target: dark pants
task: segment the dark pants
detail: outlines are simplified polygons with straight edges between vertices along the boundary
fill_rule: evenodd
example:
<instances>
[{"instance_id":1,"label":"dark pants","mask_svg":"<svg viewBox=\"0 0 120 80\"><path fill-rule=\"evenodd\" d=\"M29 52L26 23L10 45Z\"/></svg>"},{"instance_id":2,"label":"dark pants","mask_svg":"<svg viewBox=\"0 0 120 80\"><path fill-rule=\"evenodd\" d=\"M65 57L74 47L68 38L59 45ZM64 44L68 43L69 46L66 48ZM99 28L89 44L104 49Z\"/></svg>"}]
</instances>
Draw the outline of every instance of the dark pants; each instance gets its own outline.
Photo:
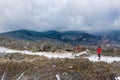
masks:
<instances>
[{"instance_id":1,"label":"dark pants","mask_svg":"<svg viewBox=\"0 0 120 80\"><path fill-rule=\"evenodd\" d=\"M100 58L100 54L98 54L99 60Z\"/></svg>"}]
</instances>

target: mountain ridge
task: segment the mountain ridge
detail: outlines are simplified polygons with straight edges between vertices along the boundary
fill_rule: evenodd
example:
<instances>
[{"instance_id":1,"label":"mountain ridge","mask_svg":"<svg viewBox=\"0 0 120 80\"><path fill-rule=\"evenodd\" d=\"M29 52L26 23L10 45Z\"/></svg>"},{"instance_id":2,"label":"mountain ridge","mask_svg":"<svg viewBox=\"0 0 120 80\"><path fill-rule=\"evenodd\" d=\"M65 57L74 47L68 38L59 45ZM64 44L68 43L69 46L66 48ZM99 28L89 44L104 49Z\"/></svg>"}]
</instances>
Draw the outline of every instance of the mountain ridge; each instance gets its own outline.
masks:
<instances>
[{"instance_id":1,"label":"mountain ridge","mask_svg":"<svg viewBox=\"0 0 120 80\"><path fill-rule=\"evenodd\" d=\"M34 41L38 41L42 39L53 40L53 39L56 40L63 42L65 42L71 44L84 44L92 42L95 42L99 40L101 38L97 36L94 36L94 35L81 31L64 31L60 32L58 31L52 30L41 32L34 31L22 29L23 30L19 30L3 33L1 33L0 36L2 36L15 39L16 40L25 40Z\"/></svg>"}]
</instances>

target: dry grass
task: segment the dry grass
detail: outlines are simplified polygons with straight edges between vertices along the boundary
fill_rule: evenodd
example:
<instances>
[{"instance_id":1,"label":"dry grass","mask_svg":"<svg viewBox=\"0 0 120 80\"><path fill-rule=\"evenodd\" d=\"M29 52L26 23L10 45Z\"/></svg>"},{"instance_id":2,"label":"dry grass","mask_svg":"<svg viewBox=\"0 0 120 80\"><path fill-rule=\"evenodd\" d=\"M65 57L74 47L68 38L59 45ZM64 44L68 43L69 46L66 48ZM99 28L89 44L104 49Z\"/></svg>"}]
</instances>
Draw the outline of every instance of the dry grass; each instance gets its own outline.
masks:
<instances>
[{"instance_id":1,"label":"dry grass","mask_svg":"<svg viewBox=\"0 0 120 80\"><path fill-rule=\"evenodd\" d=\"M28 61L32 60L41 59L42 60L43 59L47 59L47 57L35 55L30 55L18 53L11 53L13 54L9 53L7 54L6 54L3 56L1 56L2 59L11 60L24 61Z\"/></svg>"},{"instance_id":2,"label":"dry grass","mask_svg":"<svg viewBox=\"0 0 120 80\"><path fill-rule=\"evenodd\" d=\"M104 62L100 62L94 63L90 61L87 59L80 58L72 59L46 59L48 58L41 59L37 57L36 60L31 61L33 62L27 61L18 62L13 60L8 61L5 59L1 59L0 66L0 79L4 72L5 74L6 72L6 79L4 80L16 80L17 77L21 75L21 73L25 72L24 77L25 78L28 80L56 80L56 79L55 75L58 74L60 76L61 80L114 80L115 75L119 75L119 71L120 69L115 63L109 64L108 64ZM120 63L119 61L117 64Z\"/></svg>"}]
</instances>

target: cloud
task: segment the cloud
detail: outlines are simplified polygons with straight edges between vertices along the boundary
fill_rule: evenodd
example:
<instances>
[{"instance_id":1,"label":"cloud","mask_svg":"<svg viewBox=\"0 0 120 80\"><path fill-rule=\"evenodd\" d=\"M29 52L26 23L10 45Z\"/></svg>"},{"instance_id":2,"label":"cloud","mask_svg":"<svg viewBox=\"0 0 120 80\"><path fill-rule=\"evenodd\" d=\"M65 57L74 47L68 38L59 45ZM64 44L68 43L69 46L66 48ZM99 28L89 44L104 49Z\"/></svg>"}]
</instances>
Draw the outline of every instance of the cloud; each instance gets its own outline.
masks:
<instances>
[{"instance_id":1,"label":"cloud","mask_svg":"<svg viewBox=\"0 0 120 80\"><path fill-rule=\"evenodd\" d=\"M116 20L115 20L113 24L114 28L119 29L120 27L120 19Z\"/></svg>"},{"instance_id":2,"label":"cloud","mask_svg":"<svg viewBox=\"0 0 120 80\"><path fill-rule=\"evenodd\" d=\"M109 30L120 29L119 25L120 13L120 0L6 0L0 0L0 30L1 32L6 31L8 31L20 29L28 29L40 31L50 30L54 29L55 30L77 30L94 31L98 31Z\"/></svg>"}]
</instances>

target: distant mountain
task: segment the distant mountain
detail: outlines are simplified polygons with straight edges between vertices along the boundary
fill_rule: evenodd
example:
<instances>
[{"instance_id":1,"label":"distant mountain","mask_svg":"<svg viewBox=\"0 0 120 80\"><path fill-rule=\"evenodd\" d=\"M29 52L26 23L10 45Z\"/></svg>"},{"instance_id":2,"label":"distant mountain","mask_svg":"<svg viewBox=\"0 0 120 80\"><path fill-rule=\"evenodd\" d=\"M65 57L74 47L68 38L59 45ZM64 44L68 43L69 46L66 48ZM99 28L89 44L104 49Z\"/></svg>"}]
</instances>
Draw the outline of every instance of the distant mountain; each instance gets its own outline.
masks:
<instances>
[{"instance_id":1,"label":"distant mountain","mask_svg":"<svg viewBox=\"0 0 120 80\"><path fill-rule=\"evenodd\" d=\"M8 32L4 33L1 33L0 36L5 37L11 38L16 40L20 40L33 41L47 40L48 42L48 40L53 41L63 42L68 43L74 45L82 44L81 45L95 44L99 42L100 42L101 38L101 37L93 35L90 34L82 31L68 31L60 32L52 30L47 31L43 32L39 32L27 30L17 30L15 31Z\"/></svg>"},{"instance_id":2,"label":"distant mountain","mask_svg":"<svg viewBox=\"0 0 120 80\"><path fill-rule=\"evenodd\" d=\"M120 31L118 30L114 31L110 31L106 32L99 32L94 34L95 36L95 34L106 38L110 41L116 42L120 42Z\"/></svg>"},{"instance_id":3,"label":"distant mountain","mask_svg":"<svg viewBox=\"0 0 120 80\"><path fill-rule=\"evenodd\" d=\"M12 38L16 40L24 40L35 41L40 39L41 38L46 37L44 34L39 32L27 30L18 30L14 31L4 33L1 33L0 36L11 38Z\"/></svg>"},{"instance_id":4,"label":"distant mountain","mask_svg":"<svg viewBox=\"0 0 120 80\"><path fill-rule=\"evenodd\" d=\"M106 34L107 38L113 41L120 41L120 31L112 31L110 32L109 32Z\"/></svg>"},{"instance_id":5,"label":"distant mountain","mask_svg":"<svg viewBox=\"0 0 120 80\"><path fill-rule=\"evenodd\" d=\"M118 30L113 30L115 31L111 31L101 32L93 33L93 35L100 36L102 37L102 40L101 43L102 41L101 45L102 43L105 47L115 48L116 49L120 49L120 31ZM107 46L105 46L105 45L106 45Z\"/></svg>"},{"instance_id":6,"label":"distant mountain","mask_svg":"<svg viewBox=\"0 0 120 80\"><path fill-rule=\"evenodd\" d=\"M81 45L93 44L98 43L101 39L101 37L92 35L90 34L89 33L76 31L77 32L73 31L65 31L67 32L63 32L62 39L65 41L70 41L74 44L83 44Z\"/></svg>"},{"instance_id":7,"label":"distant mountain","mask_svg":"<svg viewBox=\"0 0 120 80\"><path fill-rule=\"evenodd\" d=\"M50 30L42 33L46 36L48 37L46 38L54 39L61 40L62 33L58 32L59 31Z\"/></svg>"}]
</instances>

